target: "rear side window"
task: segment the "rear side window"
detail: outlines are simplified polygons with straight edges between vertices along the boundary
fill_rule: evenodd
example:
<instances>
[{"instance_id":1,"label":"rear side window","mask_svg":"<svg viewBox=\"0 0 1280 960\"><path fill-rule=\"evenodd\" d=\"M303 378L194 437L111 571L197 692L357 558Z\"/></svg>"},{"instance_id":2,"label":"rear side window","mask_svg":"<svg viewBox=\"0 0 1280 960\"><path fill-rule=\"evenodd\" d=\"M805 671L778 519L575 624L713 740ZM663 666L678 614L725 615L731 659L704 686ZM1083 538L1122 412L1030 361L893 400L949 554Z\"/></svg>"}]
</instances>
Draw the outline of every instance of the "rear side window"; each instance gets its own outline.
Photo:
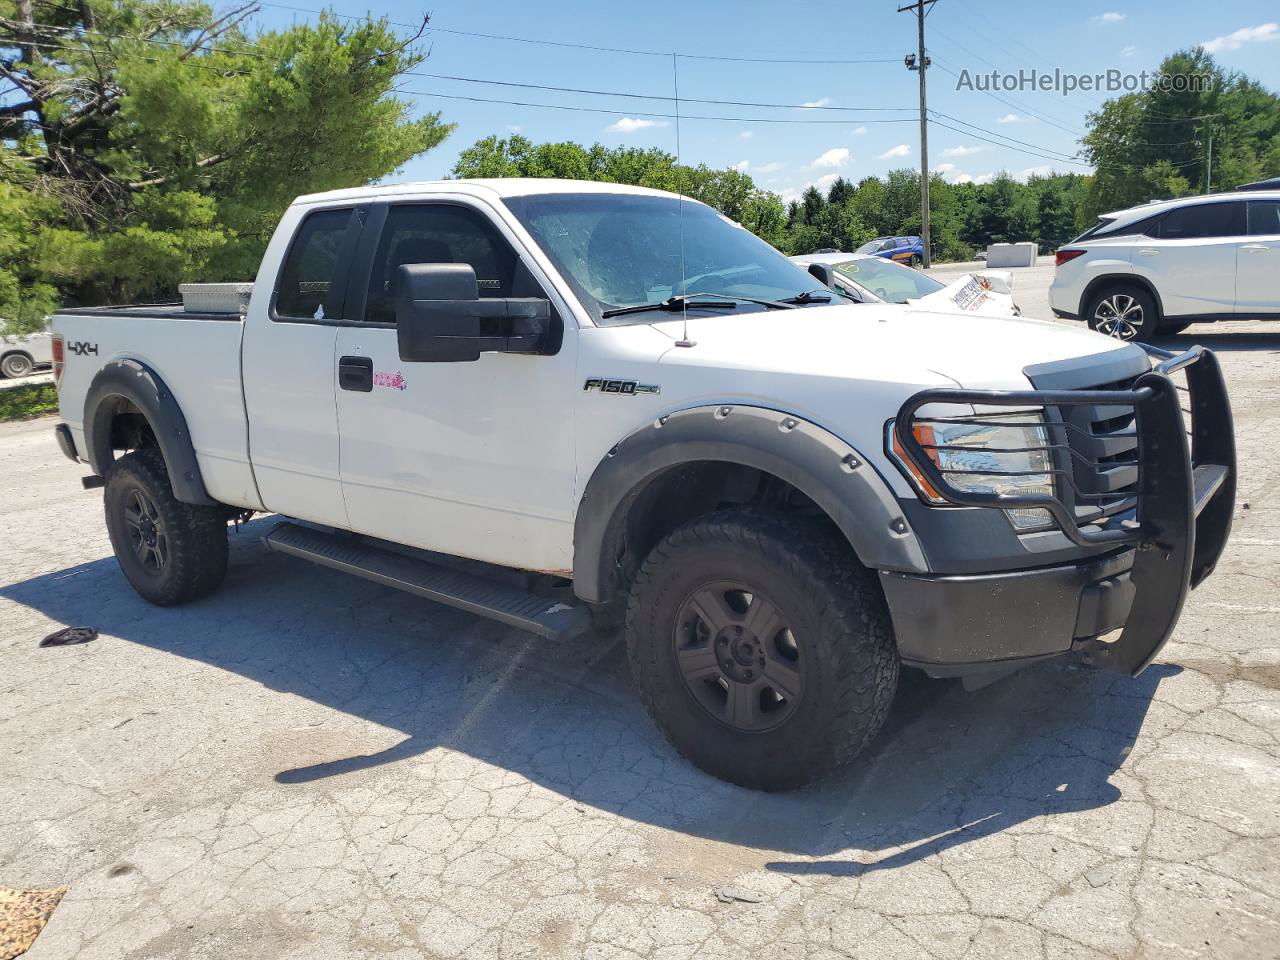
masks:
<instances>
[{"instance_id":1,"label":"rear side window","mask_svg":"<svg viewBox=\"0 0 1280 960\"><path fill-rule=\"evenodd\" d=\"M1240 202L1197 204L1172 210L1161 219L1159 230L1159 239L1190 239L1238 236L1244 234L1244 204Z\"/></svg>"},{"instance_id":2,"label":"rear side window","mask_svg":"<svg viewBox=\"0 0 1280 960\"><path fill-rule=\"evenodd\" d=\"M277 286L275 312L277 316L294 319L312 319L337 318L342 305L332 303L329 297L334 281L342 245L352 213L350 209L316 211L302 221L287 254Z\"/></svg>"},{"instance_id":3,"label":"rear side window","mask_svg":"<svg viewBox=\"0 0 1280 960\"><path fill-rule=\"evenodd\" d=\"M484 214L459 204L398 204L389 210L372 265L365 318L369 322L395 323L396 275L401 265L423 263L463 263L471 265L476 273L479 296L504 298L529 294L525 292L512 293L519 257Z\"/></svg>"},{"instance_id":4,"label":"rear side window","mask_svg":"<svg viewBox=\"0 0 1280 960\"><path fill-rule=\"evenodd\" d=\"M1267 200L1248 201L1248 234L1252 236L1280 236L1280 200Z\"/></svg>"}]
</instances>

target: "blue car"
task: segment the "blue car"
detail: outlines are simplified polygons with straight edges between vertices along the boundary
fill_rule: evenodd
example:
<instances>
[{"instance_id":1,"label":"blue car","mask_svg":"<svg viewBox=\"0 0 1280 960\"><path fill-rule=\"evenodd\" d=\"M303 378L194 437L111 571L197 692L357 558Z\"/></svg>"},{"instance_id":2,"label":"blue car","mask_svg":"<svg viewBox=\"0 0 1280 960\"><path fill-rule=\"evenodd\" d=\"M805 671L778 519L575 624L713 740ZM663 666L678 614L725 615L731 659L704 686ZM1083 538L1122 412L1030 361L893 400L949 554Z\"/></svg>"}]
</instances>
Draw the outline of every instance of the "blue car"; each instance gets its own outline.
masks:
<instances>
[{"instance_id":1,"label":"blue car","mask_svg":"<svg viewBox=\"0 0 1280 960\"><path fill-rule=\"evenodd\" d=\"M895 237L880 237L866 243L857 248L855 253L877 256L915 267L922 265L924 249L920 236L897 236Z\"/></svg>"}]
</instances>

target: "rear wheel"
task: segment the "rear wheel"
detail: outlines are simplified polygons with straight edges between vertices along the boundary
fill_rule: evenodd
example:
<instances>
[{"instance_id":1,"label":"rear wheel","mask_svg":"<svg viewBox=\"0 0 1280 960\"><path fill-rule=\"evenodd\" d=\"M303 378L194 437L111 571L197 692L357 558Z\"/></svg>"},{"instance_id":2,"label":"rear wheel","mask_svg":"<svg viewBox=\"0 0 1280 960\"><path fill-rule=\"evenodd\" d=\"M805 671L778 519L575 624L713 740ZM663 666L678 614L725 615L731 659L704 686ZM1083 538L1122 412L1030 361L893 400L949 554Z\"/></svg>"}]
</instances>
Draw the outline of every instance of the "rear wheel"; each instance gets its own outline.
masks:
<instances>
[{"instance_id":1,"label":"rear wheel","mask_svg":"<svg viewBox=\"0 0 1280 960\"><path fill-rule=\"evenodd\" d=\"M168 606L189 602L213 591L222 581L227 567L228 549L225 512L221 507L192 505L178 501L173 494L163 456L158 449L150 448L128 453L108 468L104 498L107 528L117 560L127 580L142 597L155 605Z\"/></svg>"},{"instance_id":2,"label":"rear wheel","mask_svg":"<svg viewBox=\"0 0 1280 960\"><path fill-rule=\"evenodd\" d=\"M916 254L912 254L909 261L909 265L914 268L919 268L922 264L922 259L920 255Z\"/></svg>"},{"instance_id":3,"label":"rear wheel","mask_svg":"<svg viewBox=\"0 0 1280 960\"><path fill-rule=\"evenodd\" d=\"M10 353L0 360L0 371L6 378L20 378L28 375L33 370L33 362L31 357L22 353Z\"/></svg>"},{"instance_id":4,"label":"rear wheel","mask_svg":"<svg viewBox=\"0 0 1280 960\"><path fill-rule=\"evenodd\" d=\"M880 730L896 687L899 666L887 609L873 574L860 566L846 543L827 527L780 514L735 509L701 518L667 536L645 559L633 585L627 613L626 638L631 668L642 699L659 727L680 753L709 774L752 789L781 790L797 787L823 776L856 756Z\"/></svg>"},{"instance_id":5,"label":"rear wheel","mask_svg":"<svg viewBox=\"0 0 1280 960\"><path fill-rule=\"evenodd\" d=\"M1160 319L1156 305L1151 295L1143 288L1131 285L1120 285L1106 288L1093 295L1086 307L1085 314L1090 329L1123 341L1146 341L1156 335L1159 329Z\"/></svg>"}]
</instances>

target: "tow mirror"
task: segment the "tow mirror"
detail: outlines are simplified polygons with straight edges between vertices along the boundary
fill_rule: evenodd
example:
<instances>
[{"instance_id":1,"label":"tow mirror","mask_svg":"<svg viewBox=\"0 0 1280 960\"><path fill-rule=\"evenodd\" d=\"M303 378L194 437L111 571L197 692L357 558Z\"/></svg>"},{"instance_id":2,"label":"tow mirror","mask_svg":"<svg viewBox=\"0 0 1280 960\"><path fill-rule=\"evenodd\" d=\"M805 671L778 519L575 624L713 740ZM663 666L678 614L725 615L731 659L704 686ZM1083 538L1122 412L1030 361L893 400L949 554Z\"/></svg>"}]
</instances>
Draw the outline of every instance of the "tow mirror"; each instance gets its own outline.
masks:
<instances>
[{"instance_id":1,"label":"tow mirror","mask_svg":"<svg viewBox=\"0 0 1280 960\"><path fill-rule=\"evenodd\" d=\"M543 298L480 298L475 270L470 264L432 263L400 265L397 274L396 320L399 355L402 361L433 362L476 361L482 352L538 352L549 327L550 303Z\"/></svg>"}]
</instances>

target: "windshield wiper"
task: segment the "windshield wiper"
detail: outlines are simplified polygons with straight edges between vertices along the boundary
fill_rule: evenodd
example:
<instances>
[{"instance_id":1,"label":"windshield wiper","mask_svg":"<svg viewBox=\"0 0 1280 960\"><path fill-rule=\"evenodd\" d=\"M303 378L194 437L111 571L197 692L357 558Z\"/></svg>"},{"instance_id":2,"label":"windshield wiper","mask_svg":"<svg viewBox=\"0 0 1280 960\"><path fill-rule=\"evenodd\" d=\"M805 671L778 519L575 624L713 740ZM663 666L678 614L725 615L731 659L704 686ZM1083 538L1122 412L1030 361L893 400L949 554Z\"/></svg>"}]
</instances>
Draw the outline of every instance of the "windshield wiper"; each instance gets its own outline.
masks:
<instances>
[{"instance_id":1,"label":"windshield wiper","mask_svg":"<svg viewBox=\"0 0 1280 960\"><path fill-rule=\"evenodd\" d=\"M699 299L695 301L695 297L699 298L709 295L696 293L688 295L677 295L658 302L610 309L602 312L602 318L606 318L651 311L680 312L690 306L713 308L735 309L737 305L736 301L744 298L707 300Z\"/></svg>"},{"instance_id":2,"label":"windshield wiper","mask_svg":"<svg viewBox=\"0 0 1280 960\"><path fill-rule=\"evenodd\" d=\"M826 287L822 287L800 293L792 297L781 299L779 303L795 305L803 305L813 303L829 303L832 299L831 293Z\"/></svg>"}]
</instances>

